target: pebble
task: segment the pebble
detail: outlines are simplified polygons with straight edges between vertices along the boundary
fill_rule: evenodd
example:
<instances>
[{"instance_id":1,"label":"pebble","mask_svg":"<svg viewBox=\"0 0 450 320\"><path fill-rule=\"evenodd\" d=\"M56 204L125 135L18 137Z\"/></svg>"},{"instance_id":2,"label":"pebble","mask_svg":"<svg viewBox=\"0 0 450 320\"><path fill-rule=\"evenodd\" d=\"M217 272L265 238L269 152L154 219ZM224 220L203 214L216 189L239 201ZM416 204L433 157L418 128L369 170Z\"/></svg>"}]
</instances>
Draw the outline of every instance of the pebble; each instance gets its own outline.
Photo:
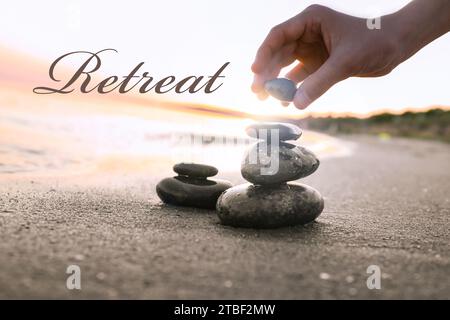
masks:
<instances>
[{"instance_id":1,"label":"pebble","mask_svg":"<svg viewBox=\"0 0 450 320\"><path fill-rule=\"evenodd\" d=\"M263 123L258 123L248 126L245 130L248 135L253 138L266 140L270 140L272 130L278 130L279 140L283 141L290 140L297 140L302 135L302 131L298 126L288 123L282 123L267 122ZM265 129L267 131L261 131Z\"/></svg>"},{"instance_id":2,"label":"pebble","mask_svg":"<svg viewBox=\"0 0 450 320\"><path fill-rule=\"evenodd\" d=\"M74 257L75 260L79 261L83 261L85 257L83 256L85 255L80 254L76 254Z\"/></svg>"},{"instance_id":3,"label":"pebble","mask_svg":"<svg viewBox=\"0 0 450 320\"><path fill-rule=\"evenodd\" d=\"M166 178L159 182L156 187L157 194L163 202L176 205L193 207L215 209L217 200L221 193L232 186L230 182L223 180L215 179L195 178L183 176L176 176L174 177Z\"/></svg>"},{"instance_id":4,"label":"pebble","mask_svg":"<svg viewBox=\"0 0 450 320\"><path fill-rule=\"evenodd\" d=\"M236 186L225 191L218 200L217 205L218 216L222 224L236 227L257 228L276 228L308 223L314 221L320 214L324 207L324 202L322 196L314 189L306 185L295 183L290 183L274 186L257 186L250 184L244 184Z\"/></svg>"},{"instance_id":5,"label":"pebble","mask_svg":"<svg viewBox=\"0 0 450 320\"><path fill-rule=\"evenodd\" d=\"M355 280L353 276L350 275L345 278L345 279L347 283L353 283L354 281Z\"/></svg>"},{"instance_id":6,"label":"pebble","mask_svg":"<svg viewBox=\"0 0 450 320\"><path fill-rule=\"evenodd\" d=\"M278 145L268 144L265 142L259 142L248 150L241 165L241 173L244 179L254 184L261 185L278 184L299 179L310 175L318 169L320 163L316 156L306 148L282 142ZM278 160L278 165L275 164Z\"/></svg>"},{"instance_id":7,"label":"pebble","mask_svg":"<svg viewBox=\"0 0 450 320\"><path fill-rule=\"evenodd\" d=\"M201 178L205 178L214 176L218 173L218 169L212 166L202 164L188 163L179 163L175 165L174 164L173 171L181 175L185 176Z\"/></svg>"},{"instance_id":8,"label":"pebble","mask_svg":"<svg viewBox=\"0 0 450 320\"><path fill-rule=\"evenodd\" d=\"M322 272L322 273L319 274L319 278L323 280L328 280L332 277L327 273Z\"/></svg>"},{"instance_id":9,"label":"pebble","mask_svg":"<svg viewBox=\"0 0 450 320\"><path fill-rule=\"evenodd\" d=\"M106 278L106 274L102 272L100 272L96 274L96 278L99 280L105 280Z\"/></svg>"},{"instance_id":10,"label":"pebble","mask_svg":"<svg viewBox=\"0 0 450 320\"><path fill-rule=\"evenodd\" d=\"M267 93L273 97L277 99L285 102L289 102L293 101L297 88L295 83L291 80L284 78L276 78L265 82L264 88Z\"/></svg>"}]
</instances>

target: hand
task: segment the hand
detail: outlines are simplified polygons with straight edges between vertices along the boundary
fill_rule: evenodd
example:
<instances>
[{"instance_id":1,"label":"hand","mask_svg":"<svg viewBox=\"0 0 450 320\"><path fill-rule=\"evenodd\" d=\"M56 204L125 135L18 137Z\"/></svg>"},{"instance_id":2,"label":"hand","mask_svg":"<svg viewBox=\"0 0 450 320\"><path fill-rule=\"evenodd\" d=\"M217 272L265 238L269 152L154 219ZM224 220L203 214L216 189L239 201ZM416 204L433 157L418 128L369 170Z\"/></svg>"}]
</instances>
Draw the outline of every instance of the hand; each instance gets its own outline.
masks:
<instances>
[{"instance_id":1,"label":"hand","mask_svg":"<svg viewBox=\"0 0 450 320\"><path fill-rule=\"evenodd\" d=\"M263 100L268 96L264 91L264 83L268 80L278 77L281 69L297 60L297 65L285 75L296 83L303 82L296 92L293 103L299 109L305 108L338 82L352 76L363 77L376 77L388 74L392 70L404 60L390 19L382 20L383 24L380 30L372 30L367 27L367 20L343 14L319 5L313 5L296 16L273 28L269 33L258 50L252 69L255 74L252 90Z\"/></svg>"}]
</instances>

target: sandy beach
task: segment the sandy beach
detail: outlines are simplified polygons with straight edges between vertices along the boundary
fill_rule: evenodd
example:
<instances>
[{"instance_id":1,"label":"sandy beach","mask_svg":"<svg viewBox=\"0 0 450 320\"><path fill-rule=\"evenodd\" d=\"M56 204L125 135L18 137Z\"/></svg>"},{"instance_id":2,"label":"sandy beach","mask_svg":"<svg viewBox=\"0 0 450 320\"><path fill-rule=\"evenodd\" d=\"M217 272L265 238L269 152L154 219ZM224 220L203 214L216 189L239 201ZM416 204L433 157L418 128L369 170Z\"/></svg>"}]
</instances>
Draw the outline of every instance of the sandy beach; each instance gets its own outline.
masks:
<instances>
[{"instance_id":1,"label":"sandy beach","mask_svg":"<svg viewBox=\"0 0 450 320\"><path fill-rule=\"evenodd\" d=\"M168 206L162 204L155 194L155 184L163 177L172 175L170 167L146 174L117 169L110 174L50 176L3 174L0 185L0 262L0 298L77 298L226 299L407 298L450 298L449 274L450 256L449 244L450 184L450 146L440 143L398 139L382 141L372 137L341 137L354 146L352 157L324 157L317 174L303 180L322 192L325 198L325 210L315 223L304 226L271 230L238 229L221 226L214 211ZM81 290L67 290L65 269L71 264L79 265L82 273ZM366 285L368 265L378 265L382 272L382 290L369 290ZM237 171L219 174L235 183L244 182Z\"/></svg>"},{"instance_id":2,"label":"sandy beach","mask_svg":"<svg viewBox=\"0 0 450 320\"><path fill-rule=\"evenodd\" d=\"M325 199L325 210L316 222L309 225L272 230L237 229L220 225L215 211L163 205L156 195L155 186L160 179L173 175L172 165L183 160L211 164L219 168L218 178L228 179L235 184L244 182L239 170L243 153L250 142L243 132L249 120L233 114L199 112L193 107L152 102L92 97L85 99L75 96L69 100L59 97L36 97L29 91L11 86L0 97L0 298L187 299L211 299L424 298L450 298L449 274L450 145L437 142L357 136L333 137L305 130L299 142L316 153L322 163L316 173L303 181L320 191ZM379 266L382 273L381 290L368 290L366 269L372 265ZM81 290L67 290L68 265L78 265L81 271Z\"/></svg>"}]
</instances>

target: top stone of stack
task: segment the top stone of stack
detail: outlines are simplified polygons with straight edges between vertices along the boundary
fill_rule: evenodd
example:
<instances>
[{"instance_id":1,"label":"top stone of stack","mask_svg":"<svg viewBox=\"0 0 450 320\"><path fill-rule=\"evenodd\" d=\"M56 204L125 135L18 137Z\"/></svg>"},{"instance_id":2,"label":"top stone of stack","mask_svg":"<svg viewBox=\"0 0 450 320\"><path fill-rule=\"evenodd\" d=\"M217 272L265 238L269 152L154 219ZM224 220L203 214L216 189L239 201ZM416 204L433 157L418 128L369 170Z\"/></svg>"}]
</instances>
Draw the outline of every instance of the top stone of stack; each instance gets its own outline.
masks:
<instances>
[{"instance_id":1,"label":"top stone of stack","mask_svg":"<svg viewBox=\"0 0 450 320\"><path fill-rule=\"evenodd\" d=\"M178 174L182 176L186 176L194 178L204 178L215 176L218 172L217 168L207 165L191 163L179 163L175 165L174 164L173 170Z\"/></svg>"},{"instance_id":2,"label":"top stone of stack","mask_svg":"<svg viewBox=\"0 0 450 320\"><path fill-rule=\"evenodd\" d=\"M293 140L297 140L303 134L300 128L292 124L286 123L264 122L266 123L258 123L248 126L245 130L248 136L258 139L266 140L270 139L272 130L278 130L278 140L282 141Z\"/></svg>"}]
</instances>

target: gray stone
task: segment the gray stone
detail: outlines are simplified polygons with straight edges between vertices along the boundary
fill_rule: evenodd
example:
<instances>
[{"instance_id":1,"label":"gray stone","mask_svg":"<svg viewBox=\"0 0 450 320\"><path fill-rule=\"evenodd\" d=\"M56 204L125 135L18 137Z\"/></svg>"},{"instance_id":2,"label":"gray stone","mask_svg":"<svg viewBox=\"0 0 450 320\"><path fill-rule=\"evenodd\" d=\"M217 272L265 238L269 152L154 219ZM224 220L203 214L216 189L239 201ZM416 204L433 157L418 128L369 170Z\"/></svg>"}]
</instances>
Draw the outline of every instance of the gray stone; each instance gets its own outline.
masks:
<instances>
[{"instance_id":1,"label":"gray stone","mask_svg":"<svg viewBox=\"0 0 450 320\"><path fill-rule=\"evenodd\" d=\"M184 175L185 176L203 178L215 176L218 172L218 169L212 166L200 164L190 163L179 163L175 165L174 164L173 170L180 175Z\"/></svg>"},{"instance_id":2,"label":"gray stone","mask_svg":"<svg viewBox=\"0 0 450 320\"><path fill-rule=\"evenodd\" d=\"M267 93L277 99L285 102L289 102L293 101L297 89L295 83L291 80L284 78L277 78L265 82L264 88Z\"/></svg>"},{"instance_id":3,"label":"gray stone","mask_svg":"<svg viewBox=\"0 0 450 320\"><path fill-rule=\"evenodd\" d=\"M236 186L225 191L219 198L217 204L217 209L219 218L222 224L236 227L259 228L275 228L309 223L316 219L320 214L324 207L324 202L322 197L318 191L306 185L295 183L289 183L275 186L257 186L249 184L244 184Z\"/></svg>"},{"instance_id":4,"label":"gray stone","mask_svg":"<svg viewBox=\"0 0 450 320\"><path fill-rule=\"evenodd\" d=\"M298 126L288 123L266 122L261 123L256 123L249 126L245 129L246 133L251 137L258 139L271 140L271 134L274 129L278 132L278 139L283 141L290 140L297 140L302 135L302 131Z\"/></svg>"},{"instance_id":5,"label":"gray stone","mask_svg":"<svg viewBox=\"0 0 450 320\"><path fill-rule=\"evenodd\" d=\"M215 179L193 178L182 176L175 176L177 177L166 178L159 182L156 187L157 194L163 202L176 205L215 209L217 200L221 193L232 186L230 182L223 180Z\"/></svg>"},{"instance_id":6,"label":"gray stone","mask_svg":"<svg viewBox=\"0 0 450 320\"><path fill-rule=\"evenodd\" d=\"M316 171L320 163L316 156L306 148L283 142L276 144L272 143L268 144L264 141L257 143L248 150L241 165L241 175L249 182L259 185L277 184L295 180L305 177ZM278 160L278 167L276 164Z\"/></svg>"}]
</instances>

